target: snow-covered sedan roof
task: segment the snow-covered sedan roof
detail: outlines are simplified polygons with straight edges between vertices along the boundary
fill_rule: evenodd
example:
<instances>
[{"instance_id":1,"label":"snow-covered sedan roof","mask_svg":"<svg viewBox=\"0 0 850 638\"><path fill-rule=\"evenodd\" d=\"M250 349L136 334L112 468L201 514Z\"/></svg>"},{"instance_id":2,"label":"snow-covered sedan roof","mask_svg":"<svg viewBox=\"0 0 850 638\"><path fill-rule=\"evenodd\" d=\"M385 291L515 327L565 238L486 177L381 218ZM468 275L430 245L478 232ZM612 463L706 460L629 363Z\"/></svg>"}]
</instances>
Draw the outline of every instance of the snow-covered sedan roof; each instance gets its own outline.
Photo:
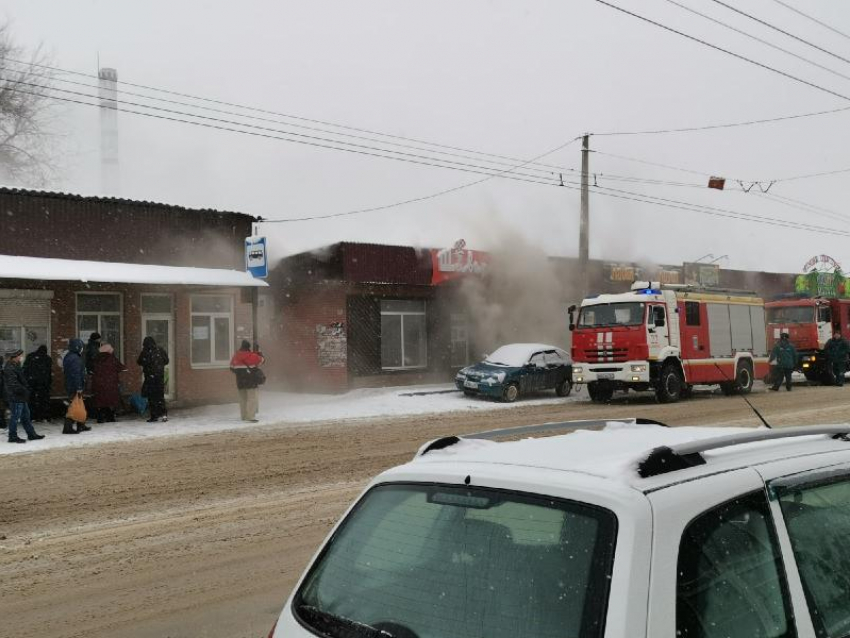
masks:
<instances>
[{"instance_id":1,"label":"snow-covered sedan roof","mask_svg":"<svg viewBox=\"0 0 850 638\"><path fill-rule=\"evenodd\" d=\"M508 366L509 367L519 367L527 363L532 355L538 352L548 350L557 350L564 352L563 348L551 345L536 343L516 343L502 346L486 357L485 361L491 364Z\"/></svg>"},{"instance_id":2,"label":"snow-covered sedan roof","mask_svg":"<svg viewBox=\"0 0 850 638\"><path fill-rule=\"evenodd\" d=\"M771 432L762 428L704 427L670 427L611 421L601 430L582 429L566 434L504 442L461 437L459 443L418 455L412 464L485 464L519 466L590 475L628 485L643 491L648 491L718 471L752 466L798 455L850 449L846 442L834 440L827 435L816 434L793 438L747 443L703 453L706 464L641 479L638 468L653 450L731 435L751 435L757 431Z\"/></svg>"}]
</instances>

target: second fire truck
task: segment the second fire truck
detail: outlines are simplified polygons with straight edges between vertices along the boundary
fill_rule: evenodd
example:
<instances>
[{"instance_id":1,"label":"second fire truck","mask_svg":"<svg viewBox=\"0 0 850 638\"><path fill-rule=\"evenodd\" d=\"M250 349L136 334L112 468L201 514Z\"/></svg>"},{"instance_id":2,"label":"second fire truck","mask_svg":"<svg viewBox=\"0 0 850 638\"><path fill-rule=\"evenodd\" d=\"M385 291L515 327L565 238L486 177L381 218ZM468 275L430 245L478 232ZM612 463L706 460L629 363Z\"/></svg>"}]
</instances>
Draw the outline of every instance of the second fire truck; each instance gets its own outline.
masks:
<instances>
[{"instance_id":1,"label":"second fire truck","mask_svg":"<svg viewBox=\"0 0 850 638\"><path fill-rule=\"evenodd\" d=\"M787 333L798 354L797 370L805 374L808 381L818 381L830 385L834 383L833 373L824 352L825 345L835 330L840 330L846 339L850 334L850 299L844 299L797 295L766 303L768 344L771 348L783 332Z\"/></svg>"},{"instance_id":2,"label":"second fire truck","mask_svg":"<svg viewBox=\"0 0 850 638\"><path fill-rule=\"evenodd\" d=\"M719 385L725 393L750 393L755 378L765 378L769 372L764 303L755 293L720 289L677 285L663 285L653 282L636 282L629 293L601 295L584 299L575 317L575 307L570 308L572 337L573 382L587 384L591 399L598 402L608 401L617 390L655 391L659 402L674 402L689 394L694 385Z\"/></svg>"}]
</instances>

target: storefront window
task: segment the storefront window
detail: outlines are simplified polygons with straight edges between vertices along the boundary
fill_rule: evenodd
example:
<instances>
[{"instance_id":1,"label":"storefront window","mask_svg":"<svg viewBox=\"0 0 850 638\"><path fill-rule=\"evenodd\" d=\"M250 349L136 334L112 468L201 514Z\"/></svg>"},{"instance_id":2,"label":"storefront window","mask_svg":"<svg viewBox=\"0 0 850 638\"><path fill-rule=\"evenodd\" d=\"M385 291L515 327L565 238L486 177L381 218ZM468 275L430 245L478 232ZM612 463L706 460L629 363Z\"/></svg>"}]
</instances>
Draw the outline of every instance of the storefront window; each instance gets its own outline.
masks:
<instances>
[{"instance_id":1,"label":"storefront window","mask_svg":"<svg viewBox=\"0 0 850 638\"><path fill-rule=\"evenodd\" d=\"M228 296L197 295L191 297L191 348L192 364L202 366L228 366L232 353L232 298Z\"/></svg>"},{"instance_id":2,"label":"storefront window","mask_svg":"<svg viewBox=\"0 0 850 638\"><path fill-rule=\"evenodd\" d=\"M450 363L451 367L459 368L465 366L469 363L468 348L468 319L466 313L451 313L450 318Z\"/></svg>"},{"instance_id":3,"label":"storefront window","mask_svg":"<svg viewBox=\"0 0 850 638\"><path fill-rule=\"evenodd\" d=\"M116 356L121 359L122 336L121 299L119 293L77 293L77 336L85 342L89 340L91 334L95 332L100 333L102 343L108 343L113 346Z\"/></svg>"},{"instance_id":4,"label":"storefront window","mask_svg":"<svg viewBox=\"0 0 850 638\"><path fill-rule=\"evenodd\" d=\"M425 301L413 300L381 300L381 357L383 369L423 368L427 366L427 337Z\"/></svg>"}]
</instances>

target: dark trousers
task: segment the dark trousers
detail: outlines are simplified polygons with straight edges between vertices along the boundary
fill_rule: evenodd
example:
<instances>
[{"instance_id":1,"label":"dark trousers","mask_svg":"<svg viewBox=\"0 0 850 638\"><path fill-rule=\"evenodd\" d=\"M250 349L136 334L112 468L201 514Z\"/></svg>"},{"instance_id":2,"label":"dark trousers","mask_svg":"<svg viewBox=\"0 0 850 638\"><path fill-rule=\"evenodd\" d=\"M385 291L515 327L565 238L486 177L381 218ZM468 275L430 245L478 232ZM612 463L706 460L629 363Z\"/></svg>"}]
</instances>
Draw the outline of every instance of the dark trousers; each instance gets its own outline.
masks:
<instances>
[{"instance_id":1,"label":"dark trousers","mask_svg":"<svg viewBox=\"0 0 850 638\"><path fill-rule=\"evenodd\" d=\"M50 390L49 386L34 386L31 390L29 405L30 406L31 416L34 421L40 421L50 419Z\"/></svg>"},{"instance_id":2,"label":"dark trousers","mask_svg":"<svg viewBox=\"0 0 850 638\"><path fill-rule=\"evenodd\" d=\"M773 390L778 390L784 379L786 387L789 392L792 388L792 377L793 369L789 368L781 368L777 366L774 372Z\"/></svg>"},{"instance_id":3,"label":"dark trousers","mask_svg":"<svg viewBox=\"0 0 850 638\"><path fill-rule=\"evenodd\" d=\"M115 422L115 416L114 409L110 407L101 407L96 410L98 423L111 422Z\"/></svg>"},{"instance_id":4,"label":"dark trousers","mask_svg":"<svg viewBox=\"0 0 850 638\"><path fill-rule=\"evenodd\" d=\"M835 380L835 385L839 386L843 386L845 381L844 375L846 371L846 362L843 360L839 361L832 361L831 364L832 369Z\"/></svg>"},{"instance_id":5,"label":"dark trousers","mask_svg":"<svg viewBox=\"0 0 850 638\"><path fill-rule=\"evenodd\" d=\"M10 442L17 438L17 428L19 422L22 425L28 437L35 437L36 433L32 425L29 406L26 402L13 402L9 404L10 410L10 418L8 426L8 435Z\"/></svg>"},{"instance_id":6,"label":"dark trousers","mask_svg":"<svg viewBox=\"0 0 850 638\"><path fill-rule=\"evenodd\" d=\"M150 413L150 419L155 420L167 416L167 410L164 396L164 392L150 392L148 396L147 395Z\"/></svg>"}]
</instances>

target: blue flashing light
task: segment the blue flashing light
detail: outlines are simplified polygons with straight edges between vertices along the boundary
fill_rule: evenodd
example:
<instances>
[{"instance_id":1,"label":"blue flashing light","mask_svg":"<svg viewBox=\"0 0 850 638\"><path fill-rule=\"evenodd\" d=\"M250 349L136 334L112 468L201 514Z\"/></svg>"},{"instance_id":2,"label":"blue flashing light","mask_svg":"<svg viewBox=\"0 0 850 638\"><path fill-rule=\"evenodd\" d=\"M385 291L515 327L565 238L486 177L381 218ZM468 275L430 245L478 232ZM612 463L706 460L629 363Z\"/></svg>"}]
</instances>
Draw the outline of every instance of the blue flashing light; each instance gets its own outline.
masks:
<instances>
[{"instance_id":1,"label":"blue flashing light","mask_svg":"<svg viewBox=\"0 0 850 638\"><path fill-rule=\"evenodd\" d=\"M643 289L635 292L639 293L637 294L654 295L660 295L661 291L657 289L653 289L649 288L647 289Z\"/></svg>"}]
</instances>

